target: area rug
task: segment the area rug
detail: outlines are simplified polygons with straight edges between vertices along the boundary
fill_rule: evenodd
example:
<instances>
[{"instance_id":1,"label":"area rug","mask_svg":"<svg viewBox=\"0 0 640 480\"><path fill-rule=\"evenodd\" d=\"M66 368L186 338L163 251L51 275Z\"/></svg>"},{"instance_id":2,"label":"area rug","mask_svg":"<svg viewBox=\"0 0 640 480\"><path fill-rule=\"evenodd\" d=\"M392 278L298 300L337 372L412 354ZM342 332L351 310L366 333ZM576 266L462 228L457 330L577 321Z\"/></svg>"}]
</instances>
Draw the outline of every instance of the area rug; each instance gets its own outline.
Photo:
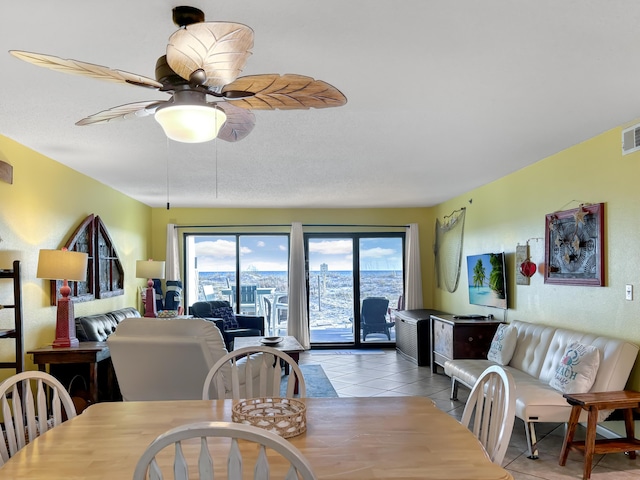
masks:
<instances>
[{"instance_id":1,"label":"area rug","mask_svg":"<svg viewBox=\"0 0 640 480\"><path fill-rule=\"evenodd\" d=\"M302 364L300 367L302 371L305 382L306 390L306 397L338 397L338 395L324 371L321 365L309 364ZM285 396L285 390L286 382L283 382L281 395Z\"/></svg>"},{"instance_id":2,"label":"area rug","mask_svg":"<svg viewBox=\"0 0 640 480\"><path fill-rule=\"evenodd\" d=\"M311 355L363 355L382 354L386 353L382 350L374 349L357 349L355 350L312 350L308 352Z\"/></svg>"}]
</instances>

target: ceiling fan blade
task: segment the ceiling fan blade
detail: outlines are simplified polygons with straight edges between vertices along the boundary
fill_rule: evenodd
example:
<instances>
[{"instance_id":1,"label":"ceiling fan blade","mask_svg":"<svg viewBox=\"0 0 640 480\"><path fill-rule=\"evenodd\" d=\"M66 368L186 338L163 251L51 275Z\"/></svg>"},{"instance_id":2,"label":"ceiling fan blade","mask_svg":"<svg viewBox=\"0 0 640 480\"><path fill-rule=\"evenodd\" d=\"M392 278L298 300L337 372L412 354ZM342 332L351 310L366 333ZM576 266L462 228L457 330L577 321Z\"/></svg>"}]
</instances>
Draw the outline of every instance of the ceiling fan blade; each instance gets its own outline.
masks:
<instances>
[{"instance_id":1,"label":"ceiling fan blade","mask_svg":"<svg viewBox=\"0 0 640 480\"><path fill-rule=\"evenodd\" d=\"M168 102L155 100L153 101L144 101L121 105L89 116L75 123L76 125L81 126L98 124L135 117L143 117L153 115L157 107Z\"/></svg>"},{"instance_id":2,"label":"ceiling fan blade","mask_svg":"<svg viewBox=\"0 0 640 480\"><path fill-rule=\"evenodd\" d=\"M34 65L54 70L65 73L79 75L114 82L125 83L155 89L159 89L164 86L155 80L144 76L89 63L79 61L70 59L64 59L54 56L23 51L11 50L9 53L18 58Z\"/></svg>"},{"instance_id":3,"label":"ceiling fan blade","mask_svg":"<svg viewBox=\"0 0 640 480\"><path fill-rule=\"evenodd\" d=\"M223 110L227 116L227 118L220 131L217 138L230 142L235 142L243 139L252 131L255 125L255 115L247 109L239 108L224 102L221 102L216 105Z\"/></svg>"},{"instance_id":4,"label":"ceiling fan blade","mask_svg":"<svg viewBox=\"0 0 640 480\"><path fill-rule=\"evenodd\" d=\"M280 109L284 110L297 109L320 108L336 107L346 104L347 99L338 89L323 81L300 75L292 74L281 75L277 74L266 74L241 77L223 88L222 93L235 90L253 92L253 96L238 100L227 100L232 104L242 108L269 110Z\"/></svg>"},{"instance_id":5,"label":"ceiling fan blade","mask_svg":"<svg viewBox=\"0 0 640 480\"><path fill-rule=\"evenodd\" d=\"M225 22L204 22L189 25L171 35L167 48L167 61L172 70L188 81L192 73L199 69L204 70L207 78L204 84L213 87L221 87L234 81L242 71L251 52L249 51L253 46L254 31L244 24Z\"/></svg>"}]
</instances>

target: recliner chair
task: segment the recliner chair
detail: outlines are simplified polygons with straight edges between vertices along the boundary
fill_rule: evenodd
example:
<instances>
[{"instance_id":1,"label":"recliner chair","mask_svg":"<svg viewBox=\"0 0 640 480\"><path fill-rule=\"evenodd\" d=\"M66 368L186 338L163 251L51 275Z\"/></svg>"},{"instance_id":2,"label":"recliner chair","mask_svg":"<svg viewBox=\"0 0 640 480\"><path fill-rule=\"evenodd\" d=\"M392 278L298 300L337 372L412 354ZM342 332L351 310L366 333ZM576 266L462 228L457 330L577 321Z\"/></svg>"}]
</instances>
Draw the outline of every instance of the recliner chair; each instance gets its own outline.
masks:
<instances>
[{"instance_id":1,"label":"recliner chair","mask_svg":"<svg viewBox=\"0 0 640 480\"><path fill-rule=\"evenodd\" d=\"M201 400L204 383L210 370L218 360L228 353L221 334L213 322L197 319L132 318L123 320L107 340L116 375L124 401L169 400ZM211 399L227 395L219 395L212 385ZM224 388L231 394L231 384L227 383ZM254 373L254 382L259 382L258 372ZM260 383L254 383L253 389L257 389ZM239 388L244 391L244 381Z\"/></svg>"}]
</instances>

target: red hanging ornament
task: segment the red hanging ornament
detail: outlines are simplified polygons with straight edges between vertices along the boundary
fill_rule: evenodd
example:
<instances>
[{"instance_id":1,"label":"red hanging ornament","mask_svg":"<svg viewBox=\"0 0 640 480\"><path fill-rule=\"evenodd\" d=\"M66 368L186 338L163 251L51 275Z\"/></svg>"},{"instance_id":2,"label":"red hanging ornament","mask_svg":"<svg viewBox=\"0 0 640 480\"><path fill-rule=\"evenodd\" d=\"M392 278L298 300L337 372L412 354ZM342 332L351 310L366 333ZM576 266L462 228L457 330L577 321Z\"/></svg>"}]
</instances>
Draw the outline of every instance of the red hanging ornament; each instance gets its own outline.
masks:
<instances>
[{"instance_id":1,"label":"red hanging ornament","mask_svg":"<svg viewBox=\"0 0 640 480\"><path fill-rule=\"evenodd\" d=\"M533 276L535 274L536 270L536 264L533 262L528 258L520 265L520 273L524 276L529 278Z\"/></svg>"}]
</instances>

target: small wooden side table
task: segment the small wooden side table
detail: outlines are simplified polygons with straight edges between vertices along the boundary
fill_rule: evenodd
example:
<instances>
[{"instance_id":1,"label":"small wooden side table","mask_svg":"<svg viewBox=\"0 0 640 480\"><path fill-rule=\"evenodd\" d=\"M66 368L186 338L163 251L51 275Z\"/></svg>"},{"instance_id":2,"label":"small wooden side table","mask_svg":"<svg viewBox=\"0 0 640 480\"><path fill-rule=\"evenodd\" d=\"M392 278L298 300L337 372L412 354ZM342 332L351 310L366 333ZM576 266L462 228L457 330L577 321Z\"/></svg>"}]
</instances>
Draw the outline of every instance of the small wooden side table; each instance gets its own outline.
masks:
<instances>
[{"instance_id":1,"label":"small wooden side table","mask_svg":"<svg viewBox=\"0 0 640 480\"><path fill-rule=\"evenodd\" d=\"M110 358L110 352L106 342L80 342L78 346L74 347L65 347L55 348L47 346L26 352L33 355L33 362L38 365L40 371L45 371L47 364L77 364L84 363L89 364L89 390L93 403L98 403L98 362Z\"/></svg>"},{"instance_id":2,"label":"small wooden side table","mask_svg":"<svg viewBox=\"0 0 640 480\"><path fill-rule=\"evenodd\" d=\"M583 480L588 480L591 474L593 455L617 452L628 452L631 459L636 459L636 450L640 450L640 441L635 438L633 414L633 409L640 407L640 392L626 391L614 391L577 394L563 394L567 401L572 407L567 430L560 456L559 465L565 466L569 451L573 448L584 453L584 465ZM605 439L596 439L596 430L599 410L619 409L623 410L626 433L626 438ZM574 442L573 439L582 409L589 413L585 442Z\"/></svg>"}]
</instances>

